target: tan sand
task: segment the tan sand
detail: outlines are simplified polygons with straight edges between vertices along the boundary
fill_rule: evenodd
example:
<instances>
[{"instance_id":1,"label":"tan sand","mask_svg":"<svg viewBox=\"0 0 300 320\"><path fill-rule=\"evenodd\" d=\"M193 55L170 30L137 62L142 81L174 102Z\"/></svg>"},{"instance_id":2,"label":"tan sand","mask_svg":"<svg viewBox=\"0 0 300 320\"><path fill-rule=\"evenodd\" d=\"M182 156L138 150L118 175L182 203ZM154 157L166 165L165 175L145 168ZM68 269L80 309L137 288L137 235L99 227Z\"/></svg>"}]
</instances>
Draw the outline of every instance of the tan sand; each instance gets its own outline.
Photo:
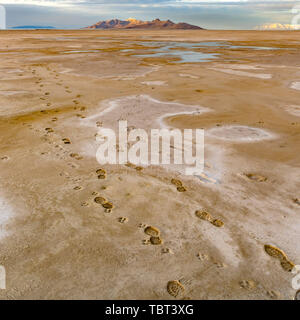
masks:
<instances>
[{"instance_id":1,"label":"tan sand","mask_svg":"<svg viewBox=\"0 0 300 320\"><path fill-rule=\"evenodd\" d=\"M0 264L6 268L7 289L0 291L0 299L293 299L296 293L291 284L291 267L300 263L300 209L299 202L300 124L298 116L299 92L298 88L300 52L297 41L300 32L218 31L52 31L1 31L0 89ZM99 127L114 127L120 118L128 120L129 125L139 128L203 128L207 133L205 140L205 172L197 177L184 176L177 168L164 166L98 165L95 155L97 147L96 136ZM148 54L154 48L141 43L147 40L172 41L224 41L239 46L270 47L276 50L237 49L209 47L197 50L204 53L219 53L219 58L203 63L178 63L178 59L166 57L145 58L134 55Z\"/></svg>"}]
</instances>

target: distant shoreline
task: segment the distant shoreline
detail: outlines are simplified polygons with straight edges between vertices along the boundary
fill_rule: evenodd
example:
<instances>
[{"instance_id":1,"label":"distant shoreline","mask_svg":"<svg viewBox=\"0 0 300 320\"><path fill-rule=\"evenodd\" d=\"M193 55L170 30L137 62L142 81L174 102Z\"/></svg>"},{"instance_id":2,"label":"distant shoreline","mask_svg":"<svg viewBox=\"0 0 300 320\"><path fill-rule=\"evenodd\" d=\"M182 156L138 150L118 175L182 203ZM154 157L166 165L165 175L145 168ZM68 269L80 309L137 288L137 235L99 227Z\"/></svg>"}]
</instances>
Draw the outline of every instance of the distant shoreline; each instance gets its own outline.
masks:
<instances>
[{"instance_id":1,"label":"distant shoreline","mask_svg":"<svg viewBox=\"0 0 300 320\"><path fill-rule=\"evenodd\" d=\"M55 30L56 28L52 26L15 26L7 29L14 30Z\"/></svg>"}]
</instances>

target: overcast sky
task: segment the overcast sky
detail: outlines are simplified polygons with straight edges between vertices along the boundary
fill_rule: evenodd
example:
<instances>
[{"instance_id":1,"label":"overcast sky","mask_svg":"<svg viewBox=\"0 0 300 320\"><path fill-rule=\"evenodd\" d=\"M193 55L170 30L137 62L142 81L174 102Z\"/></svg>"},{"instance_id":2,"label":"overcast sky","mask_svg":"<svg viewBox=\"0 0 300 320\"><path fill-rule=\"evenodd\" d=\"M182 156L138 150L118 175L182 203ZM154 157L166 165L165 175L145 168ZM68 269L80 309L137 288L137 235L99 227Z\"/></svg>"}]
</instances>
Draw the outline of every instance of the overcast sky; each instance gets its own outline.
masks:
<instances>
[{"instance_id":1,"label":"overcast sky","mask_svg":"<svg viewBox=\"0 0 300 320\"><path fill-rule=\"evenodd\" d=\"M299 5L299 14L300 12L300 1L280 0L190 0L0 0L0 3L6 7L7 15L7 27L26 25L51 26L59 28L81 28L95 23L101 20L105 20L113 18L126 19L130 17L143 20L152 20L156 18L165 19L170 19L176 22L186 22L194 24L210 29L252 29L257 26L269 23L275 23L290 24L292 19L296 14L291 12L294 5Z\"/></svg>"}]
</instances>

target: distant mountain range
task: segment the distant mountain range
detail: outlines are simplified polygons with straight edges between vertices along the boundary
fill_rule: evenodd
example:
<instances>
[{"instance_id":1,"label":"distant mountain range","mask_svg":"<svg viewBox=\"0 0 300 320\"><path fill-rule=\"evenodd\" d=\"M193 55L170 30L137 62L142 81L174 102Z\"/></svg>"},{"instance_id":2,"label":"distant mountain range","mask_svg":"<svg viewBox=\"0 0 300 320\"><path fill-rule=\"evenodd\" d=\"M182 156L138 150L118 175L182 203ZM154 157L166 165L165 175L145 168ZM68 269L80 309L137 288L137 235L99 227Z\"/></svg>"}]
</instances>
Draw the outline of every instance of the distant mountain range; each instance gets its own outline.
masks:
<instances>
[{"instance_id":1,"label":"distant mountain range","mask_svg":"<svg viewBox=\"0 0 300 320\"><path fill-rule=\"evenodd\" d=\"M11 28L14 29L28 29L32 30L33 28L33 30L38 29L55 29L55 27L51 26L34 26L26 25L24 26L16 26Z\"/></svg>"},{"instance_id":2,"label":"distant mountain range","mask_svg":"<svg viewBox=\"0 0 300 320\"><path fill-rule=\"evenodd\" d=\"M162 21L160 19L156 19L152 21L143 21L130 18L126 20L112 19L113 20L100 21L93 25L86 28L87 29L184 29L186 30L195 29L199 30L204 28L183 22L179 23L175 23L170 20Z\"/></svg>"}]
</instances>

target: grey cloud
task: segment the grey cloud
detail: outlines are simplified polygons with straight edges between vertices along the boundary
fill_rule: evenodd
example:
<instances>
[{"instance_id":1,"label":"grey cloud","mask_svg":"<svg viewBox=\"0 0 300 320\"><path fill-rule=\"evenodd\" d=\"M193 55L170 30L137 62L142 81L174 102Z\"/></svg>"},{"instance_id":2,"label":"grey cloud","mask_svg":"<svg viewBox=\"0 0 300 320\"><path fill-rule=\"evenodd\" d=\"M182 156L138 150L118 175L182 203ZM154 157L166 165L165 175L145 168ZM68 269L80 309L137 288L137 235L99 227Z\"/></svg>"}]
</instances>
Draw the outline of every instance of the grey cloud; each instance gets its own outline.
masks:
<instances>
[{"instance_id":1,"label":"grey cloud","mask_svg":"<svg viewBox=\"0 0 300 320\"><path fill-rule=\"evenodd\" d=\"M291 9L298 2L292 1L257 1L239 2L209 1L198 3L179 2L174 0L100 0L68 1L56 0L51 3L70 4L67 7L59 6L20 5L14 4L6 5L7 11L7 22L10 27L18 25L52 25L59 28L81 28L92 24L100 20L115 18L125 19L129 17L145 20L151 20L155 18L175 20L175 22L184 21L212 29L250 29L258 25L277 22L282 23L290 23L292 16Z\"/></svg>"}]
</instances>

